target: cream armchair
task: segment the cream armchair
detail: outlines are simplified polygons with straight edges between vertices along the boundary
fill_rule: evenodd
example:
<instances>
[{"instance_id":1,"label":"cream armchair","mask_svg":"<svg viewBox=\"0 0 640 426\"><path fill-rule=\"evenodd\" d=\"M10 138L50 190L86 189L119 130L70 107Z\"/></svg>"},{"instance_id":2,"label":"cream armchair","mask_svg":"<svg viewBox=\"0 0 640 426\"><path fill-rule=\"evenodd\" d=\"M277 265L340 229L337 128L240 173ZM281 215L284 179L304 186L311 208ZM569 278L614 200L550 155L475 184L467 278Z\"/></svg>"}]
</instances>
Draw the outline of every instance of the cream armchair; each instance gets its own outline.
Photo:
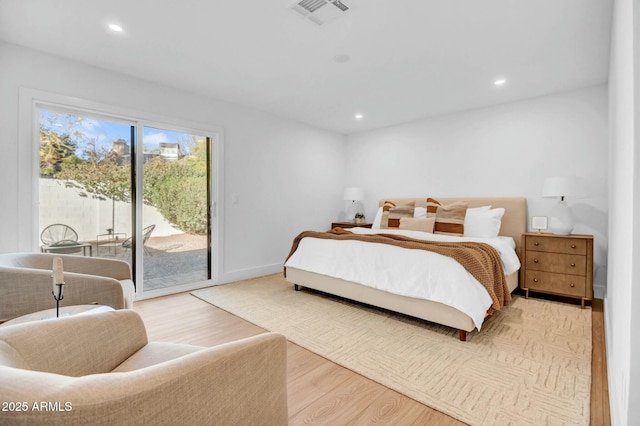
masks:
<instances>
[{"instance_id":1,"label":"cream armchair","mask_svg":"<svg viewBox=\"0 0 640 426\"><path fill-rule=\"evenodd\" d=\"M58 256L63 259L65 286L63 299L59 306L94 304L110 306L115 309L132 308L135 291L129 264L121 260L97 258L69 255L37 253L0 254L0 322L31 313L56 307L52 293L52 272L53 258Z\"/></svg>"},{"instance_id":2,"label":"cream armchair","mask_svg":"<svg viewBox=\"0 0 640 426\"><path fill-rule=\"evenodd\" d=\"M133 310L118 310L28 323L0 328L0 400L4 404L0 413L0 424L59 425L114 425L137 424L164 425L286 425L288 421L286 379L286 339L281 334L267 333L209 348L180 344L149 342L142 319Z\"/></svg>"}]
</instances>

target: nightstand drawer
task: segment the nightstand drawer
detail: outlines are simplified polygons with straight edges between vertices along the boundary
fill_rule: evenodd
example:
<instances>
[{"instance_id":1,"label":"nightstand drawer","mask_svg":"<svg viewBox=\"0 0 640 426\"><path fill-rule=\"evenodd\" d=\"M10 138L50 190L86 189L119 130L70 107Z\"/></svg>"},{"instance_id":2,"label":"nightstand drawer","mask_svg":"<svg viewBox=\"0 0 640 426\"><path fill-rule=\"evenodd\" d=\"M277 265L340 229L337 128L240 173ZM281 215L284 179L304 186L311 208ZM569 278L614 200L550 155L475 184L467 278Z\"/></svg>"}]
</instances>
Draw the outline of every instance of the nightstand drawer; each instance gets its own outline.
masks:
<instances>
[{"instance_id":1,"label":"nightstand drawer","mask_svg":"<svg viewBox=\"0 0 640 426\"><path fill-rule=\"evenodd\" d=\"M530 251L526 251L525 260L526 270L544 271L554 273L569 274L585 276L587 259L585 255L579 255L561 254Z\"/></svg>"},{"instance_id":2,"label":"nightstand drawer","mask_svg":"<svg viewBox=\"0 0 640 426\"><path fill-rule=\"evenodd\" d=\"M576 297L584 297L586 288L586 278L582 276L569 275L552 273L526 270L525 275L525 287L533 291L538 291Z\"/></svg>"},{"instance_id":3,"label":"nightstand drawer","mask_svg":"<svg viewBox=\"0 0 640 426\"><path fill-rule=\"evenodd\" d=\"M543 236L528 236L526 239L526 251L538 251L554 253L576 254L585 255L587 252L587 241L583 239L571 238L550 238Z\"/></svg>"}]
</instances>

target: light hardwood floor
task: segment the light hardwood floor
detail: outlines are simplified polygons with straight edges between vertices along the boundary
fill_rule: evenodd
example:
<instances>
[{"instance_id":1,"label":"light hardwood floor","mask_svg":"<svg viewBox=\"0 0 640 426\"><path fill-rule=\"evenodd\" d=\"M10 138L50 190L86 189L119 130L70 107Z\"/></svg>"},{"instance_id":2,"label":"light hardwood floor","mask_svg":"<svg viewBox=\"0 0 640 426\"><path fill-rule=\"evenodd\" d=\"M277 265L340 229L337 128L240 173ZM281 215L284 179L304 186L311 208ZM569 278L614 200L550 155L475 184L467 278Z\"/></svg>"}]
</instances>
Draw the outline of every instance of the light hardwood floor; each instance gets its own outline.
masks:
<instances>
[{"instance_id":1,"label":"light hardwood floor","mask_svg":"<svg viewBox=\"0 0 640 426\"><path fill-rule=\"evenodd\" d=\"M314 424L321 425L371 424L398 425L462 425L463 423L325 359L295 344L288 343L288 395L290 425ZM174 295L134 302L134 308L144 319L150 340L159 341L187 343L205 346L212 346L261 333L263 329L192 296L188 292ZM602 301L595 300L592 309L593 333L591 425L610 425L604 337L604 321Z\"/></svg>"}]
</instances>

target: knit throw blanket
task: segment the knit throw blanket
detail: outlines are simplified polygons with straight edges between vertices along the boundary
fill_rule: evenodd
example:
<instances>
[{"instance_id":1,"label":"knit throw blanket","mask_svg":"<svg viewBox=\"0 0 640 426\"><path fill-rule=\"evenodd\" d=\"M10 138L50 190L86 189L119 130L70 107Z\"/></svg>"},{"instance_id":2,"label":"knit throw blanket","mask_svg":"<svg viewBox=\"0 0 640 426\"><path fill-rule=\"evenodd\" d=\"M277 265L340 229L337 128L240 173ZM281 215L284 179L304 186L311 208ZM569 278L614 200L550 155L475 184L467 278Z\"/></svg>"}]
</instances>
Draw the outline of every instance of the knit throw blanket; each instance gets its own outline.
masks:
<instances>
[{"instance_id":1,"label":"knit throw blanket","mask_svg":"<svg viewBox=\"0 0 640 426\"><path fill-rule=\"evenodd\" d=\"M295 237L290 252L285 261L289 259L297 249L301 240L306 237L339 240L355 240L376 243L382 243L410 249L428 250L439 254L451 257L459 263L475 278L485 287L492 300L492 305L486 313L490 314L504 306L508 306L511 298L500 257L496 250L488 244L473 242L437 242L420 240L400 235L390 234L355 234L340 228L335 228L327 232L305 231ZM286 277L286 266L284 273Z\"/></svg>"}]
</instances>

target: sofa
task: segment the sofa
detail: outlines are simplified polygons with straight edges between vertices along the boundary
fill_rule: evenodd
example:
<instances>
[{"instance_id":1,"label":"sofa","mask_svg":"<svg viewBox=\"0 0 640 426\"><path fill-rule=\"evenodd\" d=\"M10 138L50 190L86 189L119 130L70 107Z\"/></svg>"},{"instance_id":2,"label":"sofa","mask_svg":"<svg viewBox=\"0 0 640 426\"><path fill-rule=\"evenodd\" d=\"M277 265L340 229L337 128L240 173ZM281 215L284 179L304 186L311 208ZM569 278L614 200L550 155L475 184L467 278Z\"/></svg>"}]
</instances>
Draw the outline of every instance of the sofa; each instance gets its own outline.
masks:
<instances>
[{"instance_id":1,"label":"sofa","mask_svg":"<svg viewBox=\"0 0 640 426\"><path fill-rule=\"evenodd\" d=\"M14 253L10 254L0 254L0 323L16 317L57 307L52 294L52 269L54 256L62 258L64 273L64 297L60 302L60 306L95 304L109 306L115 309L128 309L132 307L135 294L135 289L129 264L121 260L88 257L72 255L37 253Z\"/></svg>"},{"instance_id":2,"label":"sofa","mask_svg":"<svg viewBox=\"0 0 640 426\"><path fill-rule=\"evenodd\" d=\"M287 403L286 358L287 345L285 337L276 333L266 333L209 348L182 344L149 342L142 318L133 310L113 311L38 321L0 328L0 399L6 406L0 413L0 424L21 425L124 425L129 424L170 425L286 425L288 421Z\"/></svg>"}]
</instances>

